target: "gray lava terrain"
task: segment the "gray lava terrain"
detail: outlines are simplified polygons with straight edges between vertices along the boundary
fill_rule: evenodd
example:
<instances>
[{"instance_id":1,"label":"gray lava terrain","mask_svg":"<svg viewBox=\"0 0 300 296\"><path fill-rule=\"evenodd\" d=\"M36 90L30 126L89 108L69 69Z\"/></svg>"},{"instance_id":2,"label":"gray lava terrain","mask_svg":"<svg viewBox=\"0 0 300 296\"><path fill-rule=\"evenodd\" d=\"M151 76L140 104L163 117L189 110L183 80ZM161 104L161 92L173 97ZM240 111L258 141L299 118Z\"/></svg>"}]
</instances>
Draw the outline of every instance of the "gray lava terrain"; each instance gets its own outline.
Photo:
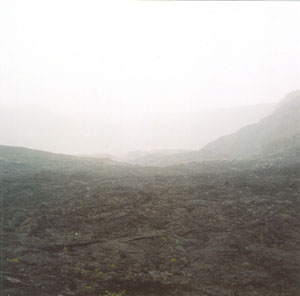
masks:
<instances>
[{"instance_id":1,"label":"gray lava terrain","mask_svg":"<svg viewBox=\"0 0 300 296\"><path fill-rule=\"evenodd\" d=\"M87 296L116 295L141 296L145 295L228 296L249 295L274 296L300 296L300 165L298 156L290 161L280 158L267 160L207 162L163 168L143 168L103 163L97 160L65 159L61 155L58 160L53 156L41 165L43 154L39 163L18 161L17 157L10 159L7 155L0 169L3 220L2 231L2 296Z\"/></svg>"}]
</instances>

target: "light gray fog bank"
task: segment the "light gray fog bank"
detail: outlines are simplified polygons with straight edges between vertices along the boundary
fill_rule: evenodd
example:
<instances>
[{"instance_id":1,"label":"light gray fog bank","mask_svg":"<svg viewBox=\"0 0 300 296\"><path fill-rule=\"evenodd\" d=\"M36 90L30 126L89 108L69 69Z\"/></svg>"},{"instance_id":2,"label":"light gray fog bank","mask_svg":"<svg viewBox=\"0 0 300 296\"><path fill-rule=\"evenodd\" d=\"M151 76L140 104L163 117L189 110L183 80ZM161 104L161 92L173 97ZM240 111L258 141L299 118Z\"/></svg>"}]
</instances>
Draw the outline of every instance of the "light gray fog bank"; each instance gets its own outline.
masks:
<instances>
[{"instance_id":1,"label":"light gray fog bank","mask_svg":"<svg viewBox=\"0 0 300 296\"><path fill-rule=\"evenodd\" d=\"M117 1L0 1L0 144L22 146L56 152L75 154L109 153L118 154L133 150L164 149L198 149L220 136L231 133L248 124L253 123L271 113L275 103L292 90L300 88L300 3L269 2L265 3L246 2L214 3L206 2L171 2L147 1L143 2Z\"/></svg>"}]
</instances>

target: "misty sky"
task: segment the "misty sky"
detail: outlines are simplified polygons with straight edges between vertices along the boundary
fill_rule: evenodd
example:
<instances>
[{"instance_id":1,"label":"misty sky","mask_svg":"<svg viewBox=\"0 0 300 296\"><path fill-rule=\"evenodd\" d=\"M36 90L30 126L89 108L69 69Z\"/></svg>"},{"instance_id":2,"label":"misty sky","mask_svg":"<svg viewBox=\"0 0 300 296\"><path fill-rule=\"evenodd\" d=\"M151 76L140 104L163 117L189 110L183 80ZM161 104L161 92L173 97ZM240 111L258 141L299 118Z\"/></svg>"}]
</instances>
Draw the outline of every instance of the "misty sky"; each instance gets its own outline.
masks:
<instances>
[{"instance_id":1,"label":"misty sky","mask_svg":"<svg viewBox=\"0 0 300 296\"><path fill-rule=\"evenodd\" d=\"M248 124L269 113L273 107L269 105L248 118L238 116L240 109L231 109L222 117L220 112L212 109L230 108L278 101L289 92L300 88L300 2L247 2L143 1L35 0L1 0L0 5L0 144L21 146L63 153L123 153L129 150L164 148L197 149L216 137L233 131L244 124ZM220 116L224 119L219 126L216 121Z\"/></svg>"}]
</instances>

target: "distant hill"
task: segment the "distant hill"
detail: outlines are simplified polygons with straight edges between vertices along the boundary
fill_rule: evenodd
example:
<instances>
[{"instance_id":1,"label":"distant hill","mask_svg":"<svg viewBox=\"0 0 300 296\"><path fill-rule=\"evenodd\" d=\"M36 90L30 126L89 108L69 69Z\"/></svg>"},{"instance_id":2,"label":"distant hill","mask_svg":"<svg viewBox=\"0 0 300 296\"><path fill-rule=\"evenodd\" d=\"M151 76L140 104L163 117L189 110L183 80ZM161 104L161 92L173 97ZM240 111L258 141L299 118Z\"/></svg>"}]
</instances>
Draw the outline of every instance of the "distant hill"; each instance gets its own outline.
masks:
<instances>
[{"instance_id":1,"label":"distant hill","mask_svg":"<svg viewBox=\"0 0 300 296\"><path fill-rule=\"evenodd\" d=\"M193 151L179 150L164 150L134 151L120 157L116 157L106 154L83 155L78 157L67 155L57 154L17 147L0 146L0 164L2 168L14 166L19 169L26 164L36 168L67 167L86 165L88 163L91 165L99 164L104 165L121 165L120 162L124 162L137 165L146 166L165 166L210 160L218 160L249 159L257 157L265 157L278 154L285 155L288 153L295 153L299 150L300 126L300 91L294 91L289 94L282 100L278 104L273 113L254 124L249 125L240 129L234 133L228 135L211 142L201 149ZM207 126L207 131L211 130L211 125L223 124L219 122L213 122L215 123ZM254 110L260 110L257 106Z\"/></svg>"},{"instance_id":2,"label":"distant hill","mask_svg":"<svg viewBox=\"0 0 300 296\"><path fill-rule=\"evenodd\" d=\"M250 159L256 157L264 157L270 155L281 154L285 151L298 150L297 141L300 130L300 91L293 91L277 104L277 108L269 116L265 117L256 123L243 127L236 132L219 138L211 142L198 151L193 151L168 154L160 153L149 153L136 158L130 163L149 166L166 166L192 162L196 162L210 160ZM207 130L211 129L208 125Z\"/></svg>"},{"instance_id":3,"label":"distant hill","mask_svg":"<svg viewBox=\"0 0 300 296\"><path fill-rule=\"evenodd\" d=\"M235 133L227 136L222 137L215 141L210 143L199 151L199 156L204 158L225 159L241 159L250 158L264 154L271 150L271 146L283 141L293 143L293 137L300 133L300 91L296 91L287 95L283 100L279 102L278 107L272 114L255 124L244 127Z\"/></svg>"},{"instance_id":4,"label":"distant hill","mask_svg":"<svg viewBox=\"0 0 300 296\"><path fill-rule=\"evenodd\" d=\"M104 167L115 165L119 166L122 165L109 159L103 159L79 157L70 155L58 154L37 150L30 149L21 147L17 147L0 145L0 175L17 175L34 171L34 172L52 170L69 171L73 171L77 169L96 167Z\"/></svg>"}]
</instances>

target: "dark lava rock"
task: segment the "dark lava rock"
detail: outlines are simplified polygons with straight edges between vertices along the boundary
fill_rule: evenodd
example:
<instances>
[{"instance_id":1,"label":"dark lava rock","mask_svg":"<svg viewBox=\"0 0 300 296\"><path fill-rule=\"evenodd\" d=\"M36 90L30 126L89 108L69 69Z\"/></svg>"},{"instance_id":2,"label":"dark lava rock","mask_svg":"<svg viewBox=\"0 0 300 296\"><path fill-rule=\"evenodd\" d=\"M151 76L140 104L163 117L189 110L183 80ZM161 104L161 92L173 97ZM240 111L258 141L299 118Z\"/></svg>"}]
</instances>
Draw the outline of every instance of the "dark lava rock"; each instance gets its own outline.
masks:
<instances>
[{"instance_id":1,"label":"dark lava rock","mask_svg":"<svg viewBox=\"0 0 300 296\"><path fill-rule=\"evenodd\" d=\"M87 166L81 165L63 169L53 167L37 171L30 167L17 172L7 170L2 174L3 222L3 295L7 296L110 295L171 295L194 296L199 295L222 296L296 296L300 294L300 165L296 163L285 165L281 160L276 164L268 165L268 161L252 162L206 163L156 169L147 168Z\"/></svg>"}]
</instances>

